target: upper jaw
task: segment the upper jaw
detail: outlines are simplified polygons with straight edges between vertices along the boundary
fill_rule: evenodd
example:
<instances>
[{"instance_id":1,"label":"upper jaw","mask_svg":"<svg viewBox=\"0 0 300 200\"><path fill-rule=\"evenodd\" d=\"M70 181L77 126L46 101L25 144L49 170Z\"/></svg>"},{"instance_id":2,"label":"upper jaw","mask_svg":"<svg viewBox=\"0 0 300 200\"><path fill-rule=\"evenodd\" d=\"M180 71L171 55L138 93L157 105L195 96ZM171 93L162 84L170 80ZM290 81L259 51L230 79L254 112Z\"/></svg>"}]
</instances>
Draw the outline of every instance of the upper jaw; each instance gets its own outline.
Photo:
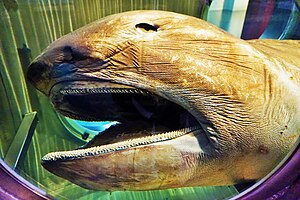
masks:
<instances>
[{"instance_id":1,"label":"upper jaw","mask_svg":"<svg viewBox=\"0 0 300 200\"><path fill-rule=\"evenodd\" d=\"M123 115L125 111L119 109L121 101L120 103L117 97L113 98L114 95L126 95L129 97L130 94L135 95L143 95L150 94L150 92L143 90L130 86L122 84L119 84L101 80L94 80L96 81L88 80L76 80L74 81L65 81L59 82L53 85L49 93L50 98L56 109L63 114L72 118L84 120L89 121L104 121L113 120L118 121L123 120L127 117ZM97 115L91 115L94 111L98 110ZM124 101L131 101L131 99L124 99ZM82 106L85 105L85 107L81 109L77 109ZM116 115L117 111L121 114Z\"/></svg>"}]
</instances>

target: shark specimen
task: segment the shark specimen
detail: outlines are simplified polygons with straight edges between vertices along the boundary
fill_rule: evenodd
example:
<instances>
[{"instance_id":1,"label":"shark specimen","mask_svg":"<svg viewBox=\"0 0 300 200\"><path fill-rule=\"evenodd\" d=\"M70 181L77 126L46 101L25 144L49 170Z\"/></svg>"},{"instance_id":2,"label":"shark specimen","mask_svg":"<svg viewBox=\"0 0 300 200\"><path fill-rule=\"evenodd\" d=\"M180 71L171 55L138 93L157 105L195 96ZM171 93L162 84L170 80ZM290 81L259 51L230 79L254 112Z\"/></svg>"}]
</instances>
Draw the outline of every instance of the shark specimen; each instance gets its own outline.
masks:
<instances>
[{"instance_id":1,"label":"shark specimen","mask_svg":"<svg viewBox=\"0 0 300 200\"><path fill-rule=\"evenodd\" d=\"M300 41L252 40L246 41L235 37L201 19L176 13L160 11L132 11L106 17L83 27L55 41L39 56L32 62L28 70L28 80L39 90L48 96L57 111L67 117L89 121L118 121L118 124L109 128L82 147L76 150L53 152L43 156L42 165L51 172L85 188L97 190L150 190L197 186L228 185L260 179L272 170L288 152L300 135Z\"/></svg>"}]
</instances>

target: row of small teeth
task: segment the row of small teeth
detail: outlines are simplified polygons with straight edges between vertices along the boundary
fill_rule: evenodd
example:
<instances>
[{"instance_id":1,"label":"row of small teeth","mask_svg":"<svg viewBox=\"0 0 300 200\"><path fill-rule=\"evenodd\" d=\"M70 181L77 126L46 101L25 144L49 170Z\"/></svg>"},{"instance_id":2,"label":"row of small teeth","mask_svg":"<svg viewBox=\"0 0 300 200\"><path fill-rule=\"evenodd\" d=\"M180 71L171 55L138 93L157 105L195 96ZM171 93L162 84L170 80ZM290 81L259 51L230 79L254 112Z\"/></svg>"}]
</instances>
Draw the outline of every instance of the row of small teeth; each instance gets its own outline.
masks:
<instances>
[{"instance_id":1,"label":"row of small teeth","mask_svg":"<svg viewBox=\"0 0 300 200\"><path fill-rule=\"evenodd\" d=\"M140 90L138 89L117 88L85 88L83 89L68 89L60 90L60 93L64 95L81 94L107 94L116 93L123 94L121 93L127 94L131 94L129 93L136 94L150 94L149 92Z\"/></svg>"},{"instance_id":2,"label":"row of small teeth","mask_svg":"<svg viewBox=\"0 0 300 200\"><path fill-rule=\"evenodd\" d=\"M100 146L93 147L86 149L82 149L70 151L66 151L56 152L50 153L44 156L42 160L45 162L46 161L65 160L70 160L83 157L94 156L126 149L135 147L143 145L147 145L153 143L165 141L173 139L189 133L196 130L200 129L200 127L199 126L195 126L165 133L133 139L116 143Z\"/></svg>"}]
</instances>

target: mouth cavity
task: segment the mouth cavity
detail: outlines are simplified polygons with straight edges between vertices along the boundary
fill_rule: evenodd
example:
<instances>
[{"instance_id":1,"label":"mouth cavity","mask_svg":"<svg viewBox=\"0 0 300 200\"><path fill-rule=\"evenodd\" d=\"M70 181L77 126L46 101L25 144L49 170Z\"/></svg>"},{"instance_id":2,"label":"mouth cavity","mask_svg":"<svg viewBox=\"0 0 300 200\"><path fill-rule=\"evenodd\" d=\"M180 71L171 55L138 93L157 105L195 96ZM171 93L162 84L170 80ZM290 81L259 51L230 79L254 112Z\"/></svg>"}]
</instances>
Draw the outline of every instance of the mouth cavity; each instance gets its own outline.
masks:
<instances>
[{"instance_id":1,"label":"mouth cavity","mask_svg":"<svg viewBox=\"0 0 300 200\"><path fill-rule=\"evenodd\" d=\"M150 91L145 90L125 85L106 82L101 82L73 81L59 83L53 86L50 93L50 98L57 111L63 115L75 119L90 121L118 121L119 123L98 134L90 141L85 145L76 150L56 152L50 153L43 157L43 163L50 161L76 159L89 156L94 156L104 154L136 147L174 139L187 134L197 132L201 127L195 118L186 110L181 106L158 95Z\"/></svg>"}]
</instances>

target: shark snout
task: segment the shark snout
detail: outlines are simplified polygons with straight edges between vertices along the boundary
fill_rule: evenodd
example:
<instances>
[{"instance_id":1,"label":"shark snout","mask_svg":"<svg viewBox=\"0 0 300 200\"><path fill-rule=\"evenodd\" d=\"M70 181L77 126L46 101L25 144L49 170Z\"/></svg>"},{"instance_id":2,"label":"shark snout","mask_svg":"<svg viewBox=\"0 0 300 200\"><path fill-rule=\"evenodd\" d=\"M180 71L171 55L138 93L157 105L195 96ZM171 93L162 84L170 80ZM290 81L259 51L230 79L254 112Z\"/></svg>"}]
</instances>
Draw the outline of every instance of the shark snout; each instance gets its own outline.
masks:
<instances>
[{"instance_id":1,"label":"shark snout","mask_svg":"<svg viewBox=\"0 0 300 200\"><path fill-rule=\"evenodd\" d=\"M52 64L41 59L35 59L30 65L27 72L27 78L31 84L35 87L40 91L46 94L47 94L49 82L50 82L50 78L49 76L52 66Z\"/></svg>"},{"instance_id":2,"label":"shark snout","mask_svg":"<svg viewBox=\"0 0 300 200\"><path fill-rule=\"evenodd\" d=\"M64 67L63 63L68 63L71 59L72 61L72 56L71 52L68 48L60 47L58 48L50 49L46 51L40 56L35 59L30 65L27 72L27 78L30 82L35 87L40 91L47 95L51 86L51 82L56 81L54 80L57 76L57 69L59 69L59 71L64 71Z\"/></svg>"},{"instance_id":3,"label":"shark snout","mask_svg":"<svg viewBox=\"0 0 300 200\"><path fill-rule=\"evenodd\" d=\"M68 74L75 71L74 64L79 61L86 59L86 53L79 48L75 46L63 44L64 45L59 45L55 44L53 47L51 46L46 49L43 54L36 58L30 65L27 72L27 78L36 88L42 92L47 95L53 83L59 81L57 80Z\"/></svg>"}]
</instances>

